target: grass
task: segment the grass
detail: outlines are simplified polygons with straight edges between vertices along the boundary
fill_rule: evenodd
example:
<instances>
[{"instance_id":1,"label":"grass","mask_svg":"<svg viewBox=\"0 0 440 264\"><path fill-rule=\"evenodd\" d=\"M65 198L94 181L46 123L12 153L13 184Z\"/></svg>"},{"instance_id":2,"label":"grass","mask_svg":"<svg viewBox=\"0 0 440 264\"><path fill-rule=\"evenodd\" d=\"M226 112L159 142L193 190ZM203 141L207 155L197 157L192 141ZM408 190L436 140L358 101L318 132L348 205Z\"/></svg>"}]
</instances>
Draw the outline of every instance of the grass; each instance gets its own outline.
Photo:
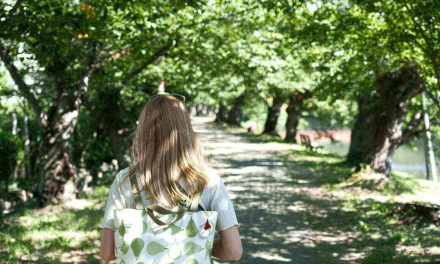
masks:
<instances>
[{"instance_id":1,"label":"grass","mask_svg":"<svg viewBox=\"0 0 440 264\"><path fill-rule=\"evenodd\" d=\"M408 224L403 223L402 220L410 216L408 212L391 214L397 206L393 203L384 203L369 199L369 200L352 199L342 203L342 209L353 213L352 221L359 234L359 239L367 244L375 245L373 248L361 262L366 264L381 263L440 263L440 256L427 254L425 250L440 246L440 231L438 227L422 218Z\"/></svg>"},{"instance_id":2,"label":"grass","mask_svg":"<svg viewBox=\"0 0 440 264\"><path fill-rule=\"evenodd\" d=\"M107 186L99 186L89 195L83 195L79 201L85 201L85 205L80 209L52 205L40 209L36 208L22 208L6 216L4 224L0 226L0 263L18 263L26 262L49 263L100 263L98 256L100 231L98 226L103 216L103 203L106 199L108 188Z\"/></svg>"}]
</instances>

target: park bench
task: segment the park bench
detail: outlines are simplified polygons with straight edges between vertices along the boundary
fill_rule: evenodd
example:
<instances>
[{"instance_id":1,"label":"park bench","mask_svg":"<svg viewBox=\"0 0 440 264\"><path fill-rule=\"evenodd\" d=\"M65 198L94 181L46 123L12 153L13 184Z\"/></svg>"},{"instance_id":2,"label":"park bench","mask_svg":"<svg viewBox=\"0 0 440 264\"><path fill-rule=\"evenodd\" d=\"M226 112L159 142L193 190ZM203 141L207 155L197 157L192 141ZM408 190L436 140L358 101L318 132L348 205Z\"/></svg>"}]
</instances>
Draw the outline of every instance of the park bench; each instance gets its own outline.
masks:
<instances>
[{"instance_id":1,"label":"park bench","mask_svg":"<svg viewBox=\"0 0 440 264\"><path fill-rule=\"evenodd\" d=\"M301 134L300 136L301 142L301 144L305 146L306 148L306 149L314 151L323 148L323 146L320 146L312 142L311 141L309 136Z\"/></svg>"}]
</instances>

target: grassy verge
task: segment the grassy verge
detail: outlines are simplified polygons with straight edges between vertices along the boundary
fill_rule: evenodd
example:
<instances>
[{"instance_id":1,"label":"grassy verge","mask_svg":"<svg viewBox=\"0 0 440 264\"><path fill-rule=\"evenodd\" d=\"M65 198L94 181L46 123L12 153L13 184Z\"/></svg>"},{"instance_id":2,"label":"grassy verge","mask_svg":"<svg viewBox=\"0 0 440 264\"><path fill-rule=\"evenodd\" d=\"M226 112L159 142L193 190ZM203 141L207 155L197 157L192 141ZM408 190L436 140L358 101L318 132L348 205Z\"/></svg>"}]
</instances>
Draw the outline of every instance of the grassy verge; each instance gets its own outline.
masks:
<instances>
[{"instance_id":1,"label":"grassy verge","mask_svg":"<svg viewBox=\"0 0 440 264\"><path fill-rule=\"evenodd\" d=\"M22 208L7 216L4 223L0 228L0 263L22 263L26 262L39 263L100 263L98 256L99 247L100 231L98 226L103 216L103 209L108 191L108 186L98 186L91 194L85 195L74 201L60 205L50 205L40 209L32 208Z\"/></svg>"}]
</instances>

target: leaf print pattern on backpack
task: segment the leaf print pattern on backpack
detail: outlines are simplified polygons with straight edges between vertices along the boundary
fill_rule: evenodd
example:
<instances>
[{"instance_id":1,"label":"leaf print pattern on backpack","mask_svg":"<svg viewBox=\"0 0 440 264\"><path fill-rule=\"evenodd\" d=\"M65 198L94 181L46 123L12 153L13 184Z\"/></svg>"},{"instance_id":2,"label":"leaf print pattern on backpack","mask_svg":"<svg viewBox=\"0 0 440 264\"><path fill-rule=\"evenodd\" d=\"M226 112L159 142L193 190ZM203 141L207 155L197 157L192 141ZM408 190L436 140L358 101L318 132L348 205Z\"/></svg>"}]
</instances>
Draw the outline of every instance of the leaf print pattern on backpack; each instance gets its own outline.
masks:
<instances>
[{"instance_id":1,"label":"leaf print pattern on backpack","mask_svg":"<svg viewBox=\"0 0 440 264\"><path fill-rule=\"evenodd\" d=\"M125 240L124 239L122 246L121 245L121 250L124 255L126 255L129 249L129 247Z\"/></svg>"},{"instance_id":2,"label":"leaf print pattern on backpack","mask_svg":"<svg viewBox=\"0 0 440 264\"><path fill-rule=\"evenodd\" d=\"M181 256L181 245L177 243L177 241L176 240L173 244L172 243L168 249L168 255L170 258L175 260L180 258Z\"/></svg>"},{"instance_id":3,"label":"leaf print pattern on backpack","mask_svg":"<svg viewBox=\"0 0 440 264\"><path fill-rule=\"evenodd\" d=\"M192 258L188 258L184 263L185 264L199 264L199 263L196 259Z\"/></svg>"},{"instance_id":4,"label":"leaf print pattern on backpack","mask_svg":"<svg viewBox=\"0 0 440 264\"><path fill-rule=\"evenodd\" d=\"M125 234L125 226L123 221L122 221L119 227L119 233L121 237L122 235L122 238Z\"/></svg>"},{"instance_id":5,"label":"leaf print pattern on backpack","mask_svg":"<svg viewBox=\"0 0 440 264\"><path fill-rule=\"evenodd\" d=\"M142 234L146 233L149 227L149 225L147 221L145 220L141 221L143 222L142 227Z\"/></svg>"},{"instance_id":6,"label":"leaf print pattern on backpack","mask_svg":"<svg viewBox=\"0 0 440 264\"><path fill-rule=\"evenodd\" d=\"M138 258L140 254L142 249L144 246L144 241L140 238L135 238L131 243L131 250L132 248L134 255L136 256L136 260Z\"/></svg>"},{"instance_id":7,"label":"leaf print pattern on backpack","mask_svg":"<svg viewBox=\"0 0 440 264\"><path fill-rule=\"evenodd\" d=\"M191 216L191 218L185 230L187 236L189 237L193 237L197 235L198 231L198 229L194 221Z\"/></svg>"},{"instance_id":8,"label":"leaf print pattern on backpack","mask_svg":"<svg viewBox=\"0 0 440 264\"><path fill-rule=\"evenodd\" d=\"M185 254L186 255L191 256L189 255L194 255L194 254L199 252L202 251L202 247L199 245L191 241L186 243L185 242L183 250Z\"/></svg>"},{"instance_id":9,"label":"leaf print pattern on backpack","mask_svg":"<svg viewBox=\"0 0 440 264\"><path fill-rule=\"evenodd\" d=\"M188 214L185 213L179 220L164 226L159 226L149 215L144 213L145 210L127 208L116 210L114 219L116 228L115 233L115 245L117 245L116 255L116 263L122 263L126 264L133 263L155 263L165 264L169 263L180 264L206 264L211 263L211 253L214 237L214 232L217 219L217 212L207 213L204 211L192 212ZM206 225L206 220L210 223L212 230L206 238L199 235L201 229ZM163 218L170 222L173 217Z\"/></svg>"},{"instance_id":10,"label":"leaf print pattern on backpack","mask_svg":"<svg viewBox=\"0 0 440 264\"><path fill-rule=\"evenodd\" d=\"M205 248L206 252L206 256L212 255L211 254L213 246L213 241L208 240L207 239Z\"/></svg>"},{"instance_id":11,"label":"leaf print pattern on backpack","mask_svg":"<svg viewBox=\"0 0 440 264\"><path fill-rule=\"evenodd\" d=\"M147 246L147 251L150 255L154 256L164 251L165 250L165 246L155 241L151 241L153 242L149 242Z\"/></svg>"},{"instance_id":12,"label":"leaf print pattern on backpack","mask_svg":"<svg viewBox=\"0 0 440 264\"><path fill-rule=\"evenodd\" d=\"M175 235L179 232L183 230L185 230L181 228L174 224L170 224L170 227L169 225L168 229L170 233L170 234L174 236Z\"/></svg>"}]
</instances>

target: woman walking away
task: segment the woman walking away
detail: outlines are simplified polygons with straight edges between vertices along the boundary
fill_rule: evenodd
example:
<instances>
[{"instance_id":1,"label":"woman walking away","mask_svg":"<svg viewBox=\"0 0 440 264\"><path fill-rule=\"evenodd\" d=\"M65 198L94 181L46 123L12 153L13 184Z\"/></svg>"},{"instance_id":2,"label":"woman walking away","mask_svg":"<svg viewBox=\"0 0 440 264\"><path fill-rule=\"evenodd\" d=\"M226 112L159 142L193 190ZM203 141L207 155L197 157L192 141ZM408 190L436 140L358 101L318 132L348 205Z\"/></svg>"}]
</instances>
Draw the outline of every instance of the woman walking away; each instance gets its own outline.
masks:
<instances>
[{"instance_id":1,"label":"woman walking away","mask_svg":"<svg viewBox=\"0 0 440 264\"><path fill-rule=\"evenodd\" d=\"M193 131L190 117L184 105L185 100L184 96L175 94L159 94L151 97L141 112L131 148L132 165L117 172L109 191L103 220L100 225L102 232L100 256L103 261L116 260L123 263L137 263L142 260L150 260L155 263L211 263L211 256L226 260L240 260L242 253L242 245L238 229L239 225L229 194L221 178L206 162L197 133ZM214 239L215 232L220 239Z\"/></svg>"}]
</instances>

